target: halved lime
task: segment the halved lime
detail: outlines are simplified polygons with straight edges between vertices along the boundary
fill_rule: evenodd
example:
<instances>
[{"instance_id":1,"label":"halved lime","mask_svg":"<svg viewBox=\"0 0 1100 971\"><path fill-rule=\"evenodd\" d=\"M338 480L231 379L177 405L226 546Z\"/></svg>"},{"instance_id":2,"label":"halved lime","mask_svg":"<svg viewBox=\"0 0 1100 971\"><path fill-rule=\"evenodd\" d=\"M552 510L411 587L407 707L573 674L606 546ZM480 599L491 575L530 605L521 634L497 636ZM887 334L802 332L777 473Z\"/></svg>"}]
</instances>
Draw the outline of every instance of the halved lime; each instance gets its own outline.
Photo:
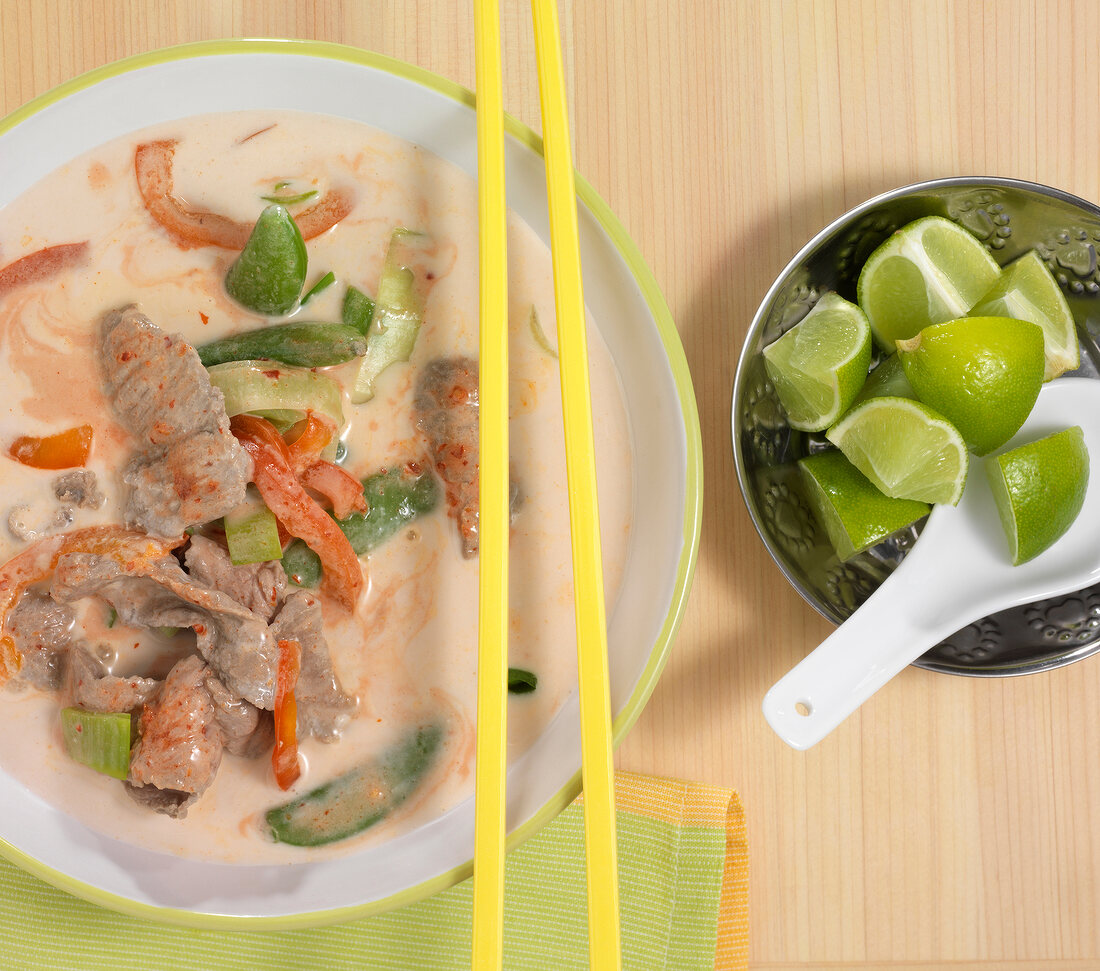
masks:
<instances>
[{"instance_id":1,"label":"halved lime","mask_svg":"<svg viewBox=\"0 0 1100 971\"><path fill-rule=\"evenodd\" d=\"M957 318L967 313L998 279L1001 271L980 241L959 225L943 217L931 216L911 222L893 234L871 254L860 273L857 285L858 302L868 317L875 340L888 353L894 353L896 340L911 337L929 325Z\"/></svg>"},{"instance_id":2,"label":"halved lime","mask_svg":"<svg viewBox=\"0 0 1100 971\"><path fill-rule=\"evenodd\" d=\"M937 412L918 401L897 397L886 396L871 399L851 409L826 435L865 476L888 497L956 505L963 493L969 461L966 445L956 428Z\"/></svg>"},{"instance_id":3,"label":"halved lime","mask_svg":"<svg viewBox=\"0 0 1100 971\"><path fill-rule=\"evenodd\" d=\"M898 341L898 351L907 377L920 400L945 416L959 430L971 451L983 456L1006 443L1017 432L1030 413L1041 389L1044 366L1043 332L1039 326L1028 321L996 317L967 317L927 327L910 340Z\"/></svg>"},{"instance_id":4,"label":"halved lime","mask_svg":"<svg viewBox=\"0 0 1100 971\"><path fill-rule=\"evenodd\" d=\"M806 456L798 462L809 501L840 559L844 560L874 545L929 513L931 507L925 502L887 497L877 488L839 451L831 449Z\"/></svg>"},{"instance_id":5,"label":"halved lime","mask_svg":"<svg viewBox=\"0 0 1100 971\"><path fill-rule=\"evenodd\" d=\"M1089 476L1089 457L1081 426L1073 426L1031 443L1020 446L987 460L986 469L1000 518L1007 537L1013 564L1018 565L1033 558L1048 548L1070 528L1083 507Z\"/></svg>"},{"instance_id":6,"label":"halved lime","mask_svg":"<svg viewBox=\"0 0 1100 971\"><path fill-rule=\"evenodd\" d=\"M1006 267L992 287L970 311L971 315L1009 317L1029 321L1041 326L1044 336L1045 358L1044 381L1048 381L1068 370L1076 369L1080 363L1080 355L1074 320L1061 288L1039 255L1033 249Z\"/></svg>"},{"instance_id":7,"label":"halved lime","mask_svg":"<svg viewBox=\"0 0 1100 971\"><path fill-rule=\"evenodd\" d=\"M821 431L837 420L852 401L866 379L871 353L871 333L866 317L858 307L830 291L821 297L805 318L763 350L766 370L786 411L791 427L807 431Z\"/></svg>"}]
</instances>

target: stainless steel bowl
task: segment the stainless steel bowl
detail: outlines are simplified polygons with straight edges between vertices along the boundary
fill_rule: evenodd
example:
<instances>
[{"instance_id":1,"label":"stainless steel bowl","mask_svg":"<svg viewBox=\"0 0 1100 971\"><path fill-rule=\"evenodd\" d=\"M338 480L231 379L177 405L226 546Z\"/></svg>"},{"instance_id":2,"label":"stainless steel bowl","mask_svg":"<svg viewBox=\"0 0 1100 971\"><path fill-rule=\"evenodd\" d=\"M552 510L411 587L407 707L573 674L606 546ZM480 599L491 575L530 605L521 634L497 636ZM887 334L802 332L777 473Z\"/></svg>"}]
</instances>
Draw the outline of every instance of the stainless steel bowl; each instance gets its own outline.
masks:
<instances>
[{"instance_id":1,"label":"stainless steel bowl","mask_svg":"<svg viewBox=\"0 0 1100 971\"><path fill-rule=\"evenodd\" d=\"M856 281L865 259L890 233L920 216L937 215L952 219L976 236L1002 265L1035 248L1062 286L1077 323L1083 361L1075 376L1094 379L1100 376L1100 206L1047 186L1010 179L961 177L918 183L875 197L835 220L801 249L772 285L755 315L738 363L733 393L732 428L734 455L741 489L756 528L782 572L809 603L835 624L847 618L900 562L919 534L923 521L842 564L803 496L796 465L798 458L829 445L822 435L791 430L763 366L762 349L803 318L822 293L833 290L854 301ZM1100 651L1100 588L1099 584L1070 595L1000 612L967 626L926 653L916 665L945 673L986 676L1020 675L1057 667Z\"/></svg>"}]
</instances>

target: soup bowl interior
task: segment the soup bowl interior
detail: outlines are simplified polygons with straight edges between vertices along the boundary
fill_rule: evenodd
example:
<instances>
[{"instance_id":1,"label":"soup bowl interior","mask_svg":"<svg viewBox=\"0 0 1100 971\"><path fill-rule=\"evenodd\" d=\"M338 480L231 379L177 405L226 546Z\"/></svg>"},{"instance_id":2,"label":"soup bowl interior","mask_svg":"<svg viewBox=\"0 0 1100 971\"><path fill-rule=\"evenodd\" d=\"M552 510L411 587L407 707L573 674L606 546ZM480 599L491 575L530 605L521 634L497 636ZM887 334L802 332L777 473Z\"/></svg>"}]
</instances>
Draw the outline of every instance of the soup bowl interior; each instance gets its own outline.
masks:
<instances>
[{"instance_id":1,"label":"soup bowl interior","mask_svg":"<svg viewBox=\"0 0 1100 971\"><path fill-rule=\"evenodd\" d=\"M413 142L476 177L475 119L472 93L414 67L348 48L295 42L244 41L194 45L138 57L79 78L11 115L0 126L0 208L52 169L112 139L157 123L198 114L259 108L311 112L353 119ZM585 298L615 364L632 432L634 500L632 533L619 596L608 606L610 671L616 743L636 720L663 667L683 610L698 544L701 474L698 421L687 366L671 319L651 275L617 220L587 185L578 179ZM468 799L428 824L376 846L335 859L285 866L232 865L181 859L102 836L0 773L0 850L11 859L58 886L107 906L164 921L199 926L289 927L328 922L379 912L423 897L470 875L473 843L473 799ZM579 708L574 691L544 733L508 770L508 845L515 846L562 810L580 791ZM549 245L544 171L538 138L511 119L506 153L508 205Z\"/></svg>"},{"instance_id":2,"label":"soup bowl interior","mask_svg":"<svg viewBox=\"0 0 1100 971\"><path fill-rule=\"evenodd\" d=\"M857 277L869 254L894 231L917 218L934 215L952 219L976 236L1002 266L1035 249L1060 283L1077 324L1082 354L1076 376L1096 378L1100 361L1100 276L1096 254L1100 239L1100 207L1053 188L1012 179L959 177L911 185L875 197L838 218L803 247L769 289L752 322L737 366L732 407L733 448L741 490L758 533L785 577L811 605L832 622L840 624L883 582L914 544L924 520L842 563L810 510L797 473L797 459L829 444L822 435L791 430L764 368L762 350L803 318L823 292L833 291L855 302ZM929 669L954 674L998 676L1024 674L1068 663L1100 650L1100 590L1089 589L1072 596L1005 611L967 626L926 653L916 664Z\"/></svg>"}]
</instances>

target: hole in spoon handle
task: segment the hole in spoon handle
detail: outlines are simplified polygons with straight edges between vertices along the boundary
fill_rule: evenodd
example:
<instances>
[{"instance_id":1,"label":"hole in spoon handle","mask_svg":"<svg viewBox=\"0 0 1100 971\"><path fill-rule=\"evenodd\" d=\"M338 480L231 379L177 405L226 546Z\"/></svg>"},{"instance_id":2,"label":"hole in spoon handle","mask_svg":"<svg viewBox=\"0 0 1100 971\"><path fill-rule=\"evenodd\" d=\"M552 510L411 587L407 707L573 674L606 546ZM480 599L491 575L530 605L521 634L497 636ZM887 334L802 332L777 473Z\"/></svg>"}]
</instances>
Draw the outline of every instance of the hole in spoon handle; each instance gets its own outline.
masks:
<instances>
[{"instance_id":1,"label":"hole in spoon handle","mask_svg":"<svg viewBox=\"0 0 1100 971\"><path fill-rule=\"evenodd\" d=\"M875 692L937 641L937 633L909 620L890 591L898 586L888 582L815 650L779 680L766 694L762 707L769 724L783 740L796 749L806 749L823 739Z\"/></svg>"}]
</instances>

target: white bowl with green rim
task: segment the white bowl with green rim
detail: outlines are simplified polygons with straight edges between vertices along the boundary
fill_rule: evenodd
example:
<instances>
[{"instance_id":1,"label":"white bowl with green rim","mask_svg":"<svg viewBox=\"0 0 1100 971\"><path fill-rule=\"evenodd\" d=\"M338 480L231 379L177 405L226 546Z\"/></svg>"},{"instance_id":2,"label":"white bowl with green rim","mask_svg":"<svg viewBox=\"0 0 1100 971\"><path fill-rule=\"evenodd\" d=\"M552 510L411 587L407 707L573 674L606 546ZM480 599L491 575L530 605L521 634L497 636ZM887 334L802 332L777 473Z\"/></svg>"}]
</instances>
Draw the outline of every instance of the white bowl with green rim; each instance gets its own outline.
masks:
<instances>
[{"instance_id":1,"label":"white bowl with green rim","mask_svg":"<svg viewBox=\"0 0 1100 971\"><path fill-rule=\"evenodd\" d=\"M474 94L425 70L376 54L334 44L277 40L228 40L179 46L134 57L79 76L0 120L0 209L51 170L107 141L156 123L198 114L254 108L309 111L356 120L408 140L476 176ZM618 744L639 716L664 666L684 610L698 548L702 494L701 436L690 375L674 324L652 275L618 220L588 184L577 178L585 296L619 373L632 431L634 474L634 526L619 597L608 606L614 742ZM473 799L467 800L426 826L341 858L275 867L189 861L106 838L46 803L0 772L0 854L61 889L126 913L187 926L267 929L309 926L366 916L413 902L466 878L472 871ZM509 768L509 848L518 844L559 813L580 791L579 707L574 692L537 743ZM506 154L509 206L549 245L541 140L524 125L508 117Z\"/></svg>"}]
</instances>

